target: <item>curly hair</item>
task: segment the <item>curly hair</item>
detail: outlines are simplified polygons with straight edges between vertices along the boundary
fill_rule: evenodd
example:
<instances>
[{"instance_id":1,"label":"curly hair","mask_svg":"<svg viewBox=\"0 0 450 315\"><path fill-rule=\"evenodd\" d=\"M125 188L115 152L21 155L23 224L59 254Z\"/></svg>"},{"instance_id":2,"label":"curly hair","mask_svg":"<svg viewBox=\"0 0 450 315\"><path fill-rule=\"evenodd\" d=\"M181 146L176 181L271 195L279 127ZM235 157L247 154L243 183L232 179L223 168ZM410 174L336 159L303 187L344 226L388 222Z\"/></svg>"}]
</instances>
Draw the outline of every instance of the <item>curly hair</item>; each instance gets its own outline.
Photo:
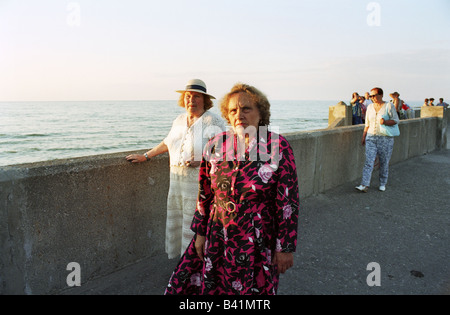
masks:
<instances>
[{"instance_id":1,"label":"curly hair","mask_svg":"<svg viewBox=\"0 0 450 315\"><path fill-rule=\"evenodd\" d=\"M258 126L266 126L270 124L270 104L268 100L266 95L254 87L243 83L236 83L233 87L229 93L224 96L220 102L220 108L223 118L227 120L230 125L230 121L228 117L229 107L229 103L232 96L239 93L246 93L255 103L259 111L261 119Z\"/></svg>"},{"instance_id":2,"label":"curly hair","mask_svg":"<svg viewBox=\"0 0 450 315\"><path fill-rule=\"evenodd\" d=\"M214 106L213 103L212 99L208 96L204 94L203 93L204 105L204 110L206 111L210 109ZM185 93L187 92L183 92L180 97L178 101L178 105L183 108L185 108L184 99Z\"/></svg>"}]
</instances>

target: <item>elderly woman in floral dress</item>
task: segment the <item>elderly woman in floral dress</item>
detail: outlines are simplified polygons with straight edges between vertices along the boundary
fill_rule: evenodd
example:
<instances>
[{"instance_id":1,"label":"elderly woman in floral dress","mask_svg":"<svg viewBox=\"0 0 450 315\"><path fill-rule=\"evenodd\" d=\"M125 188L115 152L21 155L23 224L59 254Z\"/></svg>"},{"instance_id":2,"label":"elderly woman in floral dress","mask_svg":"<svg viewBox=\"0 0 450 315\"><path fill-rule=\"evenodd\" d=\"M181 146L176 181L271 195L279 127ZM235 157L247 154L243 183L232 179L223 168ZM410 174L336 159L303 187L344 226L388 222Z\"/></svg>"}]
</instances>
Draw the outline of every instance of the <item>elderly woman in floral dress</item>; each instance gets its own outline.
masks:
<instances>
[{"instance_id":1,"label":"elderly woman in floral dress","mask_svg":"<svg viewBox=\"0 0 450 315\"><path fill-rule=\"evenodd\" d=\"M244 84L237 84L224 98L221 103L222 114L232 128L228 131L214 137L206 146L200 168L198 201L191 228L195 235L171 277L165 294L276 294L280 275L293 265L293 253L296 249L299 202L298 181L293 151L284 136L268 131L270 112L270 105L265 95L255 88Z\"/></svg>"}]
</instances>

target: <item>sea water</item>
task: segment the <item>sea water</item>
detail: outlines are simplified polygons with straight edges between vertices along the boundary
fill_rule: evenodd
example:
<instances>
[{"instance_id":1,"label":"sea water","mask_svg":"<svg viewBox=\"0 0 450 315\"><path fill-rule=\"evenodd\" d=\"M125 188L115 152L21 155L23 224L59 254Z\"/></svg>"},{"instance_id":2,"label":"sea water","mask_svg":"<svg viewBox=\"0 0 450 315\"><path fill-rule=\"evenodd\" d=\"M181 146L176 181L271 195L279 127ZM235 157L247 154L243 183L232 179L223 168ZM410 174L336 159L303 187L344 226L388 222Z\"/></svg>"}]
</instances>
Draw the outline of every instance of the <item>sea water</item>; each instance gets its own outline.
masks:
<instances>
[{"instance_id":1,"label":"sea water","mask_svg":"<svg viewBox=\"0 0 450 315\"><path fill-rule=\"evenodd\" d=\"M160 143L168 133L175 118L186 110L177 105L177 101L95 101L73 102L0 102L0 166L111 153L130 151L141 151L150 149ZM337 104L338 101L271 101L271 126L276 127L281 134L293 132L327 128L329 107ZM220 116L217 102L211 110Z\"/></svg>"}]
</instances>

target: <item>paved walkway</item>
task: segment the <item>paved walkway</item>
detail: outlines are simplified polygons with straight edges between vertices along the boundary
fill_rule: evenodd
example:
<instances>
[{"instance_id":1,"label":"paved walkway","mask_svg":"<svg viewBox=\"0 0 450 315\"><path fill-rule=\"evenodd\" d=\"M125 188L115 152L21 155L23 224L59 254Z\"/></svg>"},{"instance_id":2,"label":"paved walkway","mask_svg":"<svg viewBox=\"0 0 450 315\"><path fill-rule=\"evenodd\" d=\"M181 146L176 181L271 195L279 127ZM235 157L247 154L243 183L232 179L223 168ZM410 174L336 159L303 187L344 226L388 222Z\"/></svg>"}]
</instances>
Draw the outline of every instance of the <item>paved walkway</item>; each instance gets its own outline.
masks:
<instances>
[{"instance_id":1,"label":"paved walkway","mask_svg":"<svg viewBox=\"0 0 450 315\"><path fill-rule=\"evenodd\" d=\"M378 191L377 172L372 178L372 187L367 194L358 192L353 188L360 182L349 183L303 200L299 220L299 233L298 250L295 255L295 266L281 277L279 291L280 295L331 294L407 294L450 294L450 150L447 149L411 159L391 167L386 193ZM142 294L161 295L178 260L168 260L165 255L148 259L107 276L86 283L78 288L67 290L64 294ZM369 286L366 278L376 280L366 266L373 261L380 266L380 286Z\"/></svg>"}]
</instances>

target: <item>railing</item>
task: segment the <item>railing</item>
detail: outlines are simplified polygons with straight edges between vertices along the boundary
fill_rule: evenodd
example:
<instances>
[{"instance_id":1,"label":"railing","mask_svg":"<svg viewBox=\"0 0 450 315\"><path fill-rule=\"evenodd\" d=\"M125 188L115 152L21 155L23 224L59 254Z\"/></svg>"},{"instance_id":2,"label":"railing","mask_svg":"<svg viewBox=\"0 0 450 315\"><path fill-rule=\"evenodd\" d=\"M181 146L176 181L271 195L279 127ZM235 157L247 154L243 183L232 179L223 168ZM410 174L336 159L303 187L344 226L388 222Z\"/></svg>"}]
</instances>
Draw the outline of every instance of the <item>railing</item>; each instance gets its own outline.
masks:
<instances>
[{"instance_id":1,"label":"railing","mask_svg":"<svg viewBox=\"0 0 450 315\"><path fill-rule=\"evenodd\" d=\"M41 294L56 293L67 288L68 264L74 261L80 265L82 281L108 274L147 257L164 253L166 202L169 183L168 155L164 155L142 164L130 164L124 158L129 152L113 154L19 165L0 168L0 294ZM301 198L320 193L337 186L360 179L364 158L364 149L360 144L363 126L359 125L295 133L285 134L294 151L297 165ZM445 147L448 112L433 110L421 110L424 117L400 121L401 136L396 139L391 163L395 163Z\"/></svg>"}]
</instances>

